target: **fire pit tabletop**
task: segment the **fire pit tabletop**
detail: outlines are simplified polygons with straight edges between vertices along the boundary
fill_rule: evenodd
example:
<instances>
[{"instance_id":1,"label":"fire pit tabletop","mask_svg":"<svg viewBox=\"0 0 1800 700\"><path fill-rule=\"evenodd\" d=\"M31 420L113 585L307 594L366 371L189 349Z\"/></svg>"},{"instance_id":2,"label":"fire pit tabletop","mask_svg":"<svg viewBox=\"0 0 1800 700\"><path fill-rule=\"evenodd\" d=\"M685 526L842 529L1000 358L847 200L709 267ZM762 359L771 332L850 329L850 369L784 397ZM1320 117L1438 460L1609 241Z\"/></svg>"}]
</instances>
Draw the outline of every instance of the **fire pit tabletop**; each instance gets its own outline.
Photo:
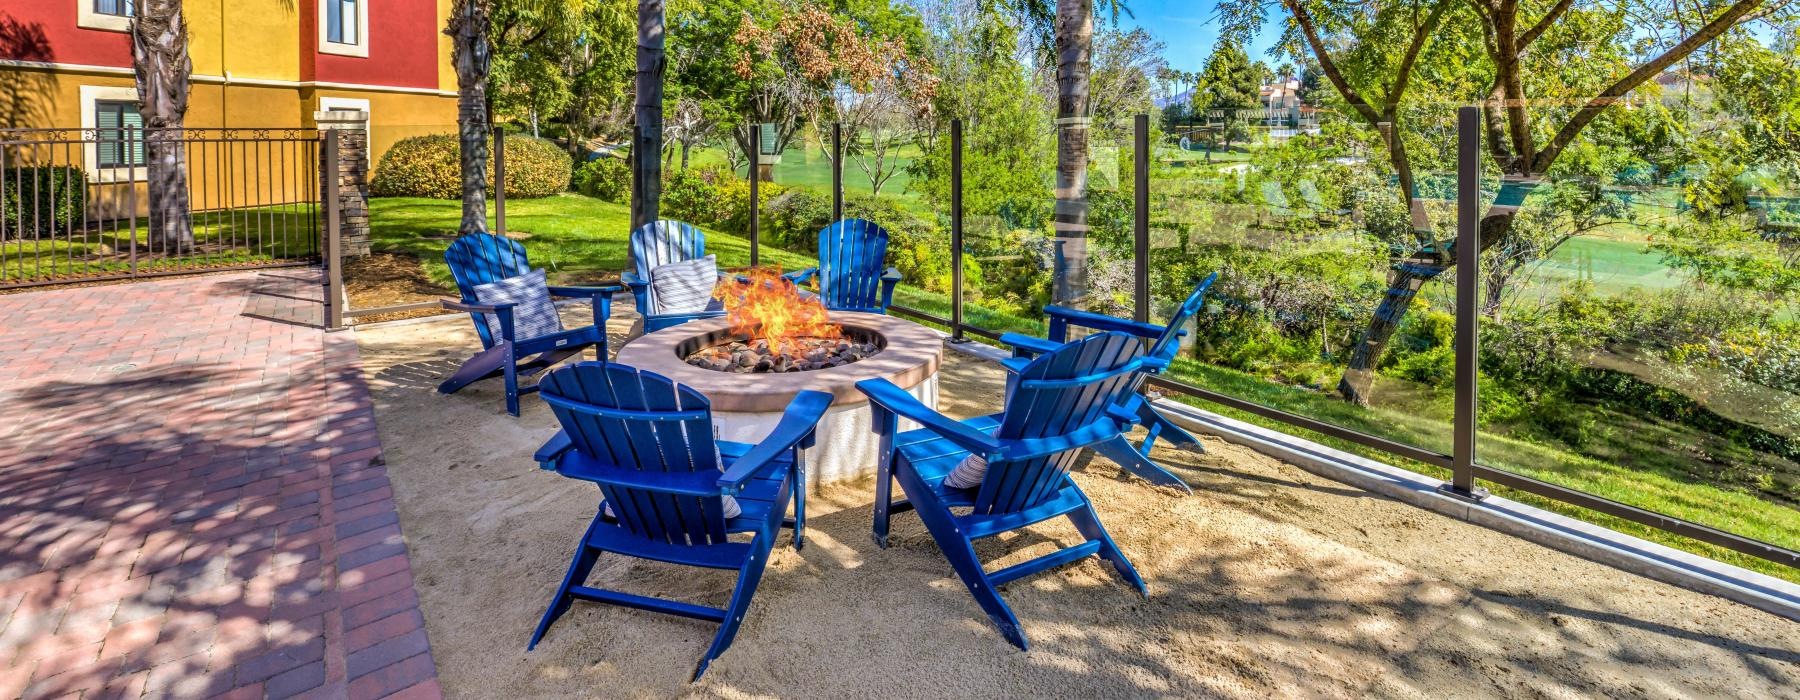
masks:
<instances>
[{"instance_id":1,"label":"fire pit tabletop","mask_svg":"<svg viewBox=\"0 0 1800 700\"><path fill-rule=\"evenodd\" d=\"M727 337L729 321L725 317L692 321L641 336L621 346L615 361L643 370L650 371L698 389L711 400L713 411L742 412L782 411L800 390L816 390L834 394L834 409L866 402L866 397L853 386L864 379L885 378L906 390L936 374L943 355L942 336L916 323L886 315L839 311L830 313L832 322L851 328L859 328L885 337L886 347L876 354L848 364L816 370L779 373L732 373L694 366L685 362L687 353L694 349L686 342L701 336Z\"/></svg>"}]
</instances>

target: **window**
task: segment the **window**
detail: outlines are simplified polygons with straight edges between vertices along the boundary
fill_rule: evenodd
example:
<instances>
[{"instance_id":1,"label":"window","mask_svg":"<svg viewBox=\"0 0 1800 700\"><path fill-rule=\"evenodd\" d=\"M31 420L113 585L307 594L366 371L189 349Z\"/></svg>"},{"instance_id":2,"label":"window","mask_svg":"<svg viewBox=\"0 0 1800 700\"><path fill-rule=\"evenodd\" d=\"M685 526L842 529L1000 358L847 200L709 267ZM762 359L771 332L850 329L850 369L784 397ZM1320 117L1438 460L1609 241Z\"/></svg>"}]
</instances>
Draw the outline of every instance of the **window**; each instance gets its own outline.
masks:
<instances>
[{"instance_id":1,"label":"window","mask_svg":"<svg viewBox=\"0 0 1800 700\"><path fill-rule=\"evenodd\" d=\"M93 13L118 17L134 17L135 0L92 0L94 8Z\"/></svg>"},{"instance_id":2,"label":"window","mask_svg":"<svg viewBox=\"0 0 1800 700\"><path fill-rule=\"evenodd\" d=\"M327 40L334 43L349 44L358 44L357 9L360 0L323 0L327 5Z\"/></svg>"},{"instance_id":3,"label":"window","mask_svg":"<svg viewBox=\"0 0 1800 700\"><path fill-rule=\"evenodd\" d=\"M319 52L323 53L367 58L369 41L368 22L368 0L318 0L319 16Z\"/></svg>"},{"instance_id":4,"label":"window","mask_svg":"<svg viewBox=\"0 0 1800 700\"><path fill-rule=\"evenodd\" d=\"M143 128L143 121L136 103L116 100L96 100L95 104L96 154L96 167L104 168L142 167L145 163L141 131L131 132L128 128L139 129Z\"/></svg>"}]
</instances>

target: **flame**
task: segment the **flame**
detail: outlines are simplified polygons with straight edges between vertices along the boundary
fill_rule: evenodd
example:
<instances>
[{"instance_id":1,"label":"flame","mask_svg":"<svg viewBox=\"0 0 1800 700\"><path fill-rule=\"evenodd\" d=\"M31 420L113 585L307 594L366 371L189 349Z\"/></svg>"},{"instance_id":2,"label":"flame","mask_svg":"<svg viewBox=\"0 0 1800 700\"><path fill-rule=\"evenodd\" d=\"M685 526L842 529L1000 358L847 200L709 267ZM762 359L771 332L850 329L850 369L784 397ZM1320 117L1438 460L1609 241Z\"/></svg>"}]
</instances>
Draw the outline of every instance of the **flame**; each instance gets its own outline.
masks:
<instances>
[{"instance_id":1,"label":"flame","mask_svg":"<svg viewBox=\"0 0 1800 700\"><path fill-rule=\"evenodd\" d=\"M827 311L819 297L803 295L794 283L782 277L778 267L751 268L744 276L748 283L720 284L713 293L725 306L731 332L753 339L767 340L771 354L781 354L783 345L801 338L838 338L842 336L841 327L830 322Z\"/></svg>"}]
</instances>

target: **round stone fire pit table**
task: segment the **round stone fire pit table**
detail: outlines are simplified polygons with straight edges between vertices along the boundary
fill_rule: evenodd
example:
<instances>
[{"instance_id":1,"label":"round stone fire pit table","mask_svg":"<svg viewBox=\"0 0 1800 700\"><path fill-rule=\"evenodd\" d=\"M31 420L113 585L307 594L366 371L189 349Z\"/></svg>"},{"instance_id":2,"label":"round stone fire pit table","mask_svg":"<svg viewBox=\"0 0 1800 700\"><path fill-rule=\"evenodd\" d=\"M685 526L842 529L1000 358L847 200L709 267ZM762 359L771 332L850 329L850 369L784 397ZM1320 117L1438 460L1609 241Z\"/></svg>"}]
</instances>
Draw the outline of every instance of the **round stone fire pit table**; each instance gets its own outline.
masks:
<instances>
[{"instance_id":1,"label":"round stone fire pit table","mask_svg":"<svg viewBox=\"0 0 1800 700\"><path fill-rule=\"evenodd\" d=\"M689 365L685 359L696 350L733 340L726 318L696 320L641 336L626 343L617 353L616 362L659 374L708 396L719 439L755 444L770 433L793 397L803 389L831 393L835 400L817 427L815 447L805 453L808 480L814 484L853 478L876 469L879 443L871 428L868 399L853 385L865 379L886 378L935 409L938 397L938 373L943 353L942 336L916 323L886 315L832 311L830 321L845 327L847 334L866 333L884 346L878 353L848 364L809 371L770 373L734 373Z\"/></svg>"}]
</instances>

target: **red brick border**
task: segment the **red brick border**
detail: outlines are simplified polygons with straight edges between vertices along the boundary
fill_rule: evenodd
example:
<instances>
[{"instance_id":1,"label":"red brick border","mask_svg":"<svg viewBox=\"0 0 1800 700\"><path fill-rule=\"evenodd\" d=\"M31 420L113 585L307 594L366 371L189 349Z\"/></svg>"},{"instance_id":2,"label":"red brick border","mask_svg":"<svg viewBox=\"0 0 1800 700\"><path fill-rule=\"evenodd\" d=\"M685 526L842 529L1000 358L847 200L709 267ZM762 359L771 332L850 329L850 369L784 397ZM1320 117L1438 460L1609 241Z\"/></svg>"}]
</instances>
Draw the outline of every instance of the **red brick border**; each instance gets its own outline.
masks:
<instances>
[{"instance_id":1,"label":"red brick border","mask_svg":"<svg viewBox=\"0 0 1800 700\"><path fill-rule=\"evenodd\" d=\"M280 271L0 296L0 480L0 687L0 697L138 697L441 696L353 336L268 319L313 317L310 308L272 314L270 298L252 293L272 286L307 287L306 272Z\"/></svg>"}]
</instances>

